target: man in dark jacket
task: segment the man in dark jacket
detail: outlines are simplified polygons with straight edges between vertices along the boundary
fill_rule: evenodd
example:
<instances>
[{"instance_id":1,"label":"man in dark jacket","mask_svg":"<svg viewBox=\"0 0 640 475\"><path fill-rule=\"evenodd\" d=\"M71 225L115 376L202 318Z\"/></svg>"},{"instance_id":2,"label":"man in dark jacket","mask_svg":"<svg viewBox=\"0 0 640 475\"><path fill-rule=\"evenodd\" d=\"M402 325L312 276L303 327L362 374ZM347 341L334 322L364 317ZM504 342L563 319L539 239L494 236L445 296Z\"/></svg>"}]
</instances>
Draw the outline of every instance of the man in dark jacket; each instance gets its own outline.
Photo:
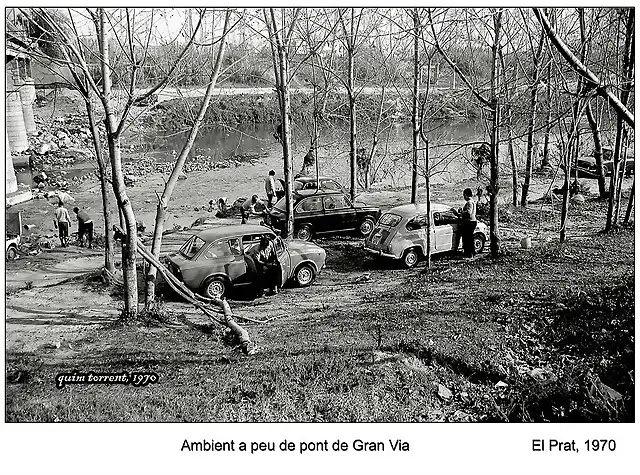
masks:
<instances>
[{"instance_id":1,"label":"man in dark jacket","mask_svg":"<svg viewBox=\"0 0 640 475\"><path fill-rule=\"evenodd\" d=\"M92 248L93 234L93 222L91 218L88 213L84 210L80 210L76 207L72 210L76 213L78 221L78 239L82 248L84 245L84 236L86 235L88 244L88 248Z\"/></svg>"}]
</instances>

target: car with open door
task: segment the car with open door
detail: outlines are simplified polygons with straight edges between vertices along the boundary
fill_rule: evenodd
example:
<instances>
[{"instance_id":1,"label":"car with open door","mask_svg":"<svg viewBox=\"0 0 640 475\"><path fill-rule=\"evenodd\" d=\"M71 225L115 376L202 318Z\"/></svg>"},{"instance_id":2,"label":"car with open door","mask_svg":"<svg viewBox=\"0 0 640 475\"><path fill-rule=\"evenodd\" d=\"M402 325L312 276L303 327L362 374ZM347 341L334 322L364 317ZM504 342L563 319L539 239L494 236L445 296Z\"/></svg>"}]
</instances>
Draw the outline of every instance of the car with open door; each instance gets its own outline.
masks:
<instances>
[{"instance_id":1,"label":"car with open door","mask_svg":"<svg viewBox=\"0 0 640 475\"><path fill-rule=\"evenodd\" d=\"M259 244L261 237L268 236L274 243L281 272L279 286L291 281L302 287L311 285L320 271L325 266L326 254L322 248L314 244L294 239L283 240L270 229L264 226L248 224L218 226L195 232L186 240L177 253L168 256L168 266L171 272L190 288L209 298L218 298L227 294L233 288L254 288L258 280L251 257L252 252Z\"/></svg>"},{"instance_id":2,"label":"car with open door","mask_svg":"<svg viewBox=\"0 0 640 475\"><path fill-rule=\"evenodd\" d=\"M294 204L294 235L297 239L308 241L317 235L330 234L355 234L365 237L371 233L381 213L380 208L366 205L360 202L351 202L350 198L341 191L319 191L312 189L298 191L293 194ZM264 222L273 228L283 231L286 224L286 202L284 197L273 206Z\"/></svg>"},{"instance_id":3,"label":"car with open door","mask_svg":"<svg viewBox=\"0 0 640 475\"><path fill-rule=\"evenodd\" d=\"M460 226L460 220L454 208L446 205L433 203L431 207L430 214L427 214L427 204L411 204L399 206L391 209L379 219L374 230L365 241L364 249L371 254L401 261L405 267L410 268L415 266L426 254L427 244L427 221L431 223L431 252L434 254L458 250L461 241ZM476 254L482 252L489 239L489 229L484 223L478 222L474 234L474 245Z\"/></svg>"}]
</instances>

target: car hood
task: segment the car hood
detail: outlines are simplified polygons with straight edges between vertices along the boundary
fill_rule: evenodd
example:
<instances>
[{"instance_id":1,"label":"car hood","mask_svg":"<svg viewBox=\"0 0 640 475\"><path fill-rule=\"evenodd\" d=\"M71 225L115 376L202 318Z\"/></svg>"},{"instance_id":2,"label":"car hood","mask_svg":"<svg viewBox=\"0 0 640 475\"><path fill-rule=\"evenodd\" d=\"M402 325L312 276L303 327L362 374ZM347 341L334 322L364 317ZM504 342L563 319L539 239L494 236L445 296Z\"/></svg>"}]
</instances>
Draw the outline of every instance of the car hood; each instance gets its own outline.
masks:
<instances>
[{"instance_id":1,"label":"car hood","mask_svg":"<svg viewBox=\"0 0 640 475\"><path fill-rule=\"evenodd\" d=\"M360 209L379 210L377 211L381 210L377 207L368 205L365 203L361 201L355 201L353 204L354 208Z\"/></svg>"},{"instance_id":2,"label":"car hood","mask_svg":"<svg viewBox=\"0 0 640 475\"><path fill-rule=\"evenodd\" d=\"M300 253L318 252L320 251L324 252L323 248L315 244L306 241L295 239L286 239L286 245L290 251L294 251Z\"/></svg>"}]
</instances>

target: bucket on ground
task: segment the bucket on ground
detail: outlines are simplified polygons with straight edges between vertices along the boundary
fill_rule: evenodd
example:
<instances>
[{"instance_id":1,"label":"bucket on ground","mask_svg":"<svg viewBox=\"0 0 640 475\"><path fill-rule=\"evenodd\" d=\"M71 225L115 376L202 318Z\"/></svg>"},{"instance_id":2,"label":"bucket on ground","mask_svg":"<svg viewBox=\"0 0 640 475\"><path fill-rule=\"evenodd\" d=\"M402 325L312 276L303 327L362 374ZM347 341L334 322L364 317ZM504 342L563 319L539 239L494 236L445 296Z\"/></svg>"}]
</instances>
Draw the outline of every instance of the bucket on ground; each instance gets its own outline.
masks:
<instances>
[{"instance_id":1,"label":"bucket on ground","mask_svg":"<svg viewBox=\"0 0 640 475\"><path fill-rule=\"evenodd\" d=\"M526 236L522 238L520 242L521 246L521 248L526 249L532 248L531 247L532 243L531 238L532 237Z\"/></svg>"}]
</instances>

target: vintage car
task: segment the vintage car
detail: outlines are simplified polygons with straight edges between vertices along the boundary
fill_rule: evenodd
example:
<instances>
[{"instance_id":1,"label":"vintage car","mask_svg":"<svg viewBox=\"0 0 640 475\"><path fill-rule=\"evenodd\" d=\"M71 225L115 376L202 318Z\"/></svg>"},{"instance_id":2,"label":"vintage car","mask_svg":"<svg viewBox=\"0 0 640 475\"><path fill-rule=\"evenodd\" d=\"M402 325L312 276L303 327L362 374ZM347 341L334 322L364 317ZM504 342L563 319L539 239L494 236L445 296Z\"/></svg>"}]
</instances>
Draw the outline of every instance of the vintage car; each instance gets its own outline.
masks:
<instances>
[{"instance_id":1,"label":"vintage car","mask_svg":"<svg viewBox=\"0 0 640 475\"><path fill-rule=\"evenodd\" d=\"M596 159L592 157L583 156L578 158L574 164L579 177L584 178L598 178ZM625 165L624 176L628 177L634 175L635 167L634 158L627 158ZM602 161L603 174L606 176L610 176L613 172L613 160L607 159ZM620 166L622 168L622 162Z\"/></svg>"},{"instance_id":2,"label":"vintage car","mask_svg":"<svg viewBox=\"0 0 640 475\"><path fill-rule=\"evenodd\" d=\"M441 253L458 249L460 243L459 220L456 212L452 207L441 204L431 204L431 216L427 217L427 204L409 204L393 208L383 215L377 223L375 229L365 241L364 247L370 254L401 260L405 267L410 268L415 266L426 253L427 237L426 230L427 218L431 224L431 254ZM474 232L474 245L476 253L482 252L485 245L489 238L489 231L485 224L479 222Z\"/></svg>"},{"instance_id":3,"label":"vintage car","mask_svg":"<svg viewBox=\"0 0 640 475\"><path fill-rule=\"evenodd\" d=\"M302 190L315 190L319 187L320 191L341 191L346 194L348 193L346 189L332 178L325 177L321 176L316 178L315 176L298 176L294 178L293 185L294 192ZM281 199L285 193L285 183L283 179L279 179L280 184L280 188L276 190L277 199Z\"/></svg>"},{"instance_id":4,"label":"vintage car","mask_svg":"<svg viewBox=\"0 0 640 475\"><path fill-rule=\"evenodd\" d=\"M264 226L247 224L217 226L194 233L181 247L177 253L168 256L168 266L171 272L181 280L190 288L201 293L206 297L214 298L226 295L232 287L254 286L256 281L255 266L250 256L252 251L259 245L260 238L265 235L274 240L281 271L280 285L292 280L301 287L312 285L319 271L325 266L326 253L322 248L316 245L298 240L282 240L270 229Z\"/></svg>"},{"instance_id":5,"label":"vintage car","mask_svg":"<svg viewBox=\"0 0 640 475\"><path fill-rule=\"evenodd\" d=\"M20 243L20 239L21 239L19 235L6 235L6 260L13 260L17 259L18 255L18 247Z\"/></svg>"},{"instance_id":6,"label":"vintage car","mask_svg":"<svg viewBox=\"0 0 640 475\"><path fill-rule=\"evenodd\" d=\"M359 202L352 203L347 195L340 191L319 191L312 189L308 190L301 190L294 193L294 237L309 242L315 235L324 234L351 233L355 232L364 237L369 235L381 213L379 208L369 206ZM274 206L265 220L266 224L283 232L286 223L286 207L285 198L281 198Z\"/></svg>"}]
</instances>

